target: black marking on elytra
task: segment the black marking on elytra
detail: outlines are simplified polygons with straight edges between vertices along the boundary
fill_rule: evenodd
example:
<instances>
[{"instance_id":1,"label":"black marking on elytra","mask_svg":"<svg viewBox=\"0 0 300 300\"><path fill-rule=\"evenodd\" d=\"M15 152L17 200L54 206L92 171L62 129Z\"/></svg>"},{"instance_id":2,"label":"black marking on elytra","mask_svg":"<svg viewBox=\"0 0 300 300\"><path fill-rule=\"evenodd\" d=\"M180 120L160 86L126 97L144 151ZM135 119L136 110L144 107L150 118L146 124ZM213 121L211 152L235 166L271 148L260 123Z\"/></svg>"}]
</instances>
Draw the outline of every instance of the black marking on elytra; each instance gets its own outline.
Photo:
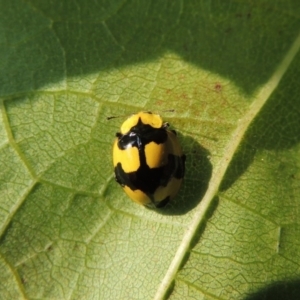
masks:
<instances>
[{"instance_id":1,"label":"black marking on elytra","mask_svg":"<svg viewBox=\"0 0 300 300\"><path fill-rule=\"evenodd\" d=\"M141 164L137 171L126 173L123 169L121 163L118 163L115 168L116 181L123 186L127 186L133 190L140 190L144 192L151 200L154 194L158 187L162 186L165 187L169 182L171 178L175 176L179 167L177 164L179 157L175 156L171 154L168 155L168 162L167 164L157 168L151 168L146 164L146 160L144 151L139 151Z\"/></svg>"},{"instance_id":2,"label":"black marking on elytra","mask_svg":"<svg viewBox=\"0 0 300 300\"><path fill-rule=\"evenodd\" d=\"M184 166L185 156L180 157L172 154L168 154L168 160L167 164L157 168L149 168L146 162L145 147L148 143L153 142L160 144L165 142L168 137L166 130L162 128L153 128L152 126L143 124L140 119L137 125L132 127L129 133L123 135L119 135L118 147L122 150L124 150L128 147L137 147L139 152L140 166L137 171L126 173L123 169L121 163L118 163L115 168L115 178L118 183L123 186L127 186L132 190L142 190L152 201L154 197L154 194L158 187L167 185L172 177L179 179L183 178L184 174ZM161 204L153 204L157 207L162 207L166 205L169 200L169 197L165 198Z\"/></svg>"},{"instance_id":3,"label":"black marking on elytra","mask_svg":"<svg viewBox=\"0 0 300 300\"><path fill-rule=\"evenodd\" d=\"M129 147L137 147L139 150L141 147L141 145L145 145L151 142L155 142L156 144L160 144L164 143L167 139L168 138L166 130L162 128L154 128L150 125L146 124L146 125L142 123L141 119L139 117L139 120L137 124L131 128L129 132L123 135L121 134L116 136L119 138L118 145L119 149L123 150Z\"/></svg>"},{"instance_id":4,"label":"black marking on elytra","mask_svg":"<svg viewBox=\"0 0 300 300\"><path fill-rule=\"evenodd\" d=\"M180 157L176 156L177 162L177 166L176 171L174 175L174 177L178 179L182 179L184 177L185 171L185 164L186 156L184 154Z\"/></svg>"}]
</instances>

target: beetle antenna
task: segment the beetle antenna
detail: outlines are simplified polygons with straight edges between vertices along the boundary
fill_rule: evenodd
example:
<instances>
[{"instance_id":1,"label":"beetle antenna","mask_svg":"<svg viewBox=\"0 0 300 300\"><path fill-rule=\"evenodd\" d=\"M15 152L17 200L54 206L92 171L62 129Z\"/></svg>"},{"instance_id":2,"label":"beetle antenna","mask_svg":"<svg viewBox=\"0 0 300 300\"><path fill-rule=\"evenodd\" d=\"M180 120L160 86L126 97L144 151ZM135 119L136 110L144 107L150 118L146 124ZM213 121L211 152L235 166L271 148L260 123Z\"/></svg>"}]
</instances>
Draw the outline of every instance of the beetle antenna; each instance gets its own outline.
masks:
<instances>
[{"instance_id":1,"label":"beetle antenna","mask_svg":"<svg viewBox=\"0 0 300 300\"><path fill-rule=\"evenodd\" d=\"M175 109L168 109L167 110L163 110L160 112L175 112Z\"/></svg>"},{"instance_id":2,"label":"beetle antenna","mask_svg":"<svg viewBox=\"0 0 300 300\"><path fill-rule=\"evenodd\" d=\"M124 117L130 115L128 114L125 115L111 116L106 117L106 120L109 120L121 117Z\"/></svg>"},{"instance_id":3,"label":"beetle antenna","mask_svg":"<svg viewBox=\"0 0 300 300\"><path fill-rule=\"evenodd\" d=\"M107 119L105 120L109 120L120 117L121 116L110 116L105 118Z\"/></svg>"}]
</instances>

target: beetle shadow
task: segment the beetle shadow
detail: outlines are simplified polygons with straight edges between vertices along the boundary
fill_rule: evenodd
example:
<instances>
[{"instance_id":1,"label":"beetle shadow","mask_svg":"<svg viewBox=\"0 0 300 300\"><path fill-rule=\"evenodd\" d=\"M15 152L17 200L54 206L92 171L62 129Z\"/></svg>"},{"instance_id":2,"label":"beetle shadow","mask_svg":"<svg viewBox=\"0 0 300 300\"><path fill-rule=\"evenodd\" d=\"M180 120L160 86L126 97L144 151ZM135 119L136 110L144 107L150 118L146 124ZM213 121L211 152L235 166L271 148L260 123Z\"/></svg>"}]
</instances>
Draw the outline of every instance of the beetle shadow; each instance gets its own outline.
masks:
<instances>
[{"instance_id":1,"label":"beetle shadow","mask_svg":"<svg viewBox=\"0 0 300 300\"><path fill-rule=\"evenodd\" d=\"M245 297L244 300L297 300L299 299L300 291L300 279L294 279L296 280L286 281L282 281L274 282L267 286L261 289L256 292Z\"/></svg>"},{"instance_id":2,"label":"beetle shadow","mask_svg":"<svg viewBox=\"0 0 300 300\"><path fill-rule=\"evenodd\" d=\"M178 133L179 140L183 141L183 151L186 156L185 171L185 175L182 186L178 195L165 207L160 209L156 209L157 212L166 215L181 215L185 214L197 206L203 197L207 189L212 173L212 165L209 160L209 151L200 145L196 140L189 136L183 136Z\"/></svg>"}]
</instances>

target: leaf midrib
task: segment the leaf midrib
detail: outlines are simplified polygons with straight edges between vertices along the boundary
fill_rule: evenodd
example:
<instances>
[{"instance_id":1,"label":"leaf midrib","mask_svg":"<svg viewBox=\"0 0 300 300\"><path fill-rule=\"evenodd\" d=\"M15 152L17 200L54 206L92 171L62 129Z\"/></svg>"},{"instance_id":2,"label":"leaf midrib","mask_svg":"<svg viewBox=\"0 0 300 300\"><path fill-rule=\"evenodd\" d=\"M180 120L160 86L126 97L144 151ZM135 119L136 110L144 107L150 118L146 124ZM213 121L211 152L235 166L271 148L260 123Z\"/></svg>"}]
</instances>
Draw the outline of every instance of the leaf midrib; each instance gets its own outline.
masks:
<instances>
[{"instance_id":1,"label":"leaf midrib","mask_svg":"<svg viewBox=\"0 0 300 300\"><path fill-rule=\"evenodd\" d=\"M269 79L257 92L252 103L243 118L238 121L237 126L230 139L224 152L225 154L221 159L215 168L206 193L203 198L195 209L194 217L184 234L181 242L157 291L154 297L155 300L160 300L164 299L182 263L185 256L189 250L190 245L201 223L204 221L206 213L211 206L214 198L218 191L220 185L228 167L242 140L247 130L252 122L269 99L271 95L276 89L284 75L287 71L291 63L299 51L300 47L300 32L289 50L277 67L272 75Z\"/></svg>"}]
</instances>

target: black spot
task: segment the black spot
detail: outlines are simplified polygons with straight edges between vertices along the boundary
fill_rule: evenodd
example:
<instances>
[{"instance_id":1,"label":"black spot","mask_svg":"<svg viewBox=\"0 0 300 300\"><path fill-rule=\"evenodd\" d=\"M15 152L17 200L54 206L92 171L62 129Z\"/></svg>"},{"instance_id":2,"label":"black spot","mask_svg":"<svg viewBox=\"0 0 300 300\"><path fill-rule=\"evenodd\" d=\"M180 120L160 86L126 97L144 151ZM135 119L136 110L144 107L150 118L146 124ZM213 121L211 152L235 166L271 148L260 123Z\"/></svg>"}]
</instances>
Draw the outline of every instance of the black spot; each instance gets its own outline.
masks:
<instances>
[{"instance_id":1,"label":"black spot","mask_svg":"<svg viewBox=\"0 0 300 300\"><path fill-rule=\"evenodd\" d=\"M185 171L185 163L186 157L187 156L183 155L180 157L176 156L177 162L176 173L175 171L174 177L178 179L180 179L184 177Z\"/></svg>"},{"instance_id":2,"label":"black spot","mask_svg":"<svg viewBox=\"0 0 300 300\"><path fill-rule=\"evenodd\" d=\"M144 164L136 171L127 173L123 170L121 163L118 163L115 169L116 181L123 186L125 185L129 187L129 188L133 190L137 190L137 189L142 191L146 194L152 199L154 194L156 190L159 186L166 186L170 179L173 173L168 173L169 166L167 165L157 168L149 168L148 165Z\"/></svg>"},{"instance_id":3,"label":"black spot","mask_svg":"<svg viewBox=\"0 0 300 300\"><path fill-rule=\"evenodd\" d=\"M137 171L133 172L126 173L123 169L121 163L118 163L115 168L115 172L116 180L119 184L123 186L128 186L132 190L140 190L144 192L150 199L154 199L154 194L158 187L162 186L166 187L172 177L179 179L183 178L184 174L184 161L183 157L175 156L171 154L168 155L168 163L165 165L158 168L149 168L145 161L145 156L144 151L140 151L140 155L141 165Z\"/></svg>"},{"instance_id":4,"label":"black spot","mask_svg":"<svg viewBox=\"0 0 300 300\"><path fill-rule=\"evenodd\" d=\"M152 126L143 124L141 120L140 118L136 126L133 126L127 134L116 136L119 138L118 145L119 149L123 150L130 146L133 147L135 146L139 149L147 144L151 142L156 142L154 143L160 144L164 143L167 139L168 138L166 130L162 128L153 128Z\"/></svg>"}]
</instances>

